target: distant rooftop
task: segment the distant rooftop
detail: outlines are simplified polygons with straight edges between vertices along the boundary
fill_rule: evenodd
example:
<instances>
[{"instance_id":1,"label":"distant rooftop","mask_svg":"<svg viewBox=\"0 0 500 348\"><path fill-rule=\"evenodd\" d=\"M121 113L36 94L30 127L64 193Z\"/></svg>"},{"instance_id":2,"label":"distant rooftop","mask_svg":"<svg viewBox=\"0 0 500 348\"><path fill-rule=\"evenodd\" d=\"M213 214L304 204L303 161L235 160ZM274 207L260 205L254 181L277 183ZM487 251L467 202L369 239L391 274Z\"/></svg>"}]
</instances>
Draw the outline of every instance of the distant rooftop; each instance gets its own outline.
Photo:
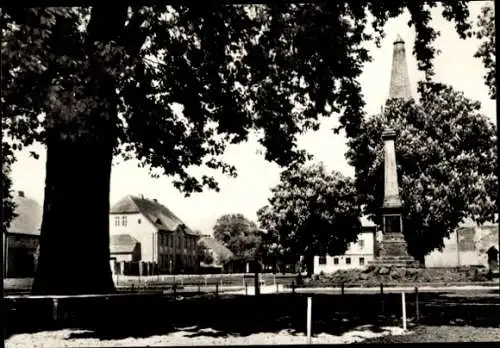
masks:
<instances>
[{"instance_id":1,"label":"distant rooftop","mask_svg":"<svg viewBox=\"0 0 500 348\"><path fill-rule=\"evenodd\" d=\"M146 217L156 228L168 231L175 231L180 226L184 226L186 230L186 233L193 235L198 235L198 234L185 225L183 221L178 218L174 213L155 199L147 199L142 196L140 197L131 195L127 195L111 207L110 214L121 214L140 213Z\"/></svg>"}]
</instances>

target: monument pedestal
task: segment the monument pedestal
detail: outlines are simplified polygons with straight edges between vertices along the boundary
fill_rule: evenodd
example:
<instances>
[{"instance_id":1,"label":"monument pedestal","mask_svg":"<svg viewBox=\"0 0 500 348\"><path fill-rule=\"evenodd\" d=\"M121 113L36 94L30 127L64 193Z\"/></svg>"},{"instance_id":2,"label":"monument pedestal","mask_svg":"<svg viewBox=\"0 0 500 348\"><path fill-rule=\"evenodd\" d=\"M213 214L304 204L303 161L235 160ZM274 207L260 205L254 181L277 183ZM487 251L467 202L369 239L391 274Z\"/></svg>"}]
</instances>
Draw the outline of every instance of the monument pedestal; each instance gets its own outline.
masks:
<instances>
[{"instance_id":1,"label":"monument pedestal","mask_svg":"<svg viewBox=\"0 0 500 348\"><path fill-rule=\"evenodd\" d=\"M418 267L419 263L411 256L407 253L407 244L402 233L386 233L380 246L378 257L374 260L369 262L370 265L393 267Z\"/></svg>"}]
</instances>

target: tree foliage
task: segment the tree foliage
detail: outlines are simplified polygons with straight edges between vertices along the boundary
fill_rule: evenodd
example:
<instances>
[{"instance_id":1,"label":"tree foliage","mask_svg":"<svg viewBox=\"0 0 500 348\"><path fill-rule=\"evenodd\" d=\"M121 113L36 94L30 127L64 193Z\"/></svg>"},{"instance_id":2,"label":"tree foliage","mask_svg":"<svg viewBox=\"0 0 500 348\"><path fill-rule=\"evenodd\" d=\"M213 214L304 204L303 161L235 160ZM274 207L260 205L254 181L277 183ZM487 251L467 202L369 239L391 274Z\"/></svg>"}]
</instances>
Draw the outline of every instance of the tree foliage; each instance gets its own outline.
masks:
<instances>
[{"instance_id":1,"label":"tree foliage","mask_svg":"<svg viewBox=\"0 0 500 348\"><path fill-rule=\"evenodd\" d=\"M7 143L2 143L2 169L1 173L2 187L2 227L3 231L7 231L13 219L17 216L15 203L13 200L11 188L12 188L12 181L10 175L10 171L11 165L14 160L14 155L11 149Z\"/></svg>"},{"instance_id":2,"label":"tree foliage","mask_svg":"<svg viewBox=\"0 0 500 348\"><path fill-rule=\"evenodd\" d=\"M380 210L383 200L383 144L381 137L384 127L390 125L397 133L395 144L400 193L404 210L404 231L410 253L422 260L424 255L437 248L443 247L443 238L448 236L464 218L470 217L477 222L493 221L497 209L498 180L495 169L497 165L496 126L485 116L479 113L480 103L466 98L463 93L441 84L421 83L419 87L420 103L412 101L405 103L400 99L389 100L382 114L375 115L363 121L360 135L348 142L349 150L346 156L356 172L356 187L365 206L365 213L370 214L376 223L380 224Z\"/></svg>"},{"instance_id":3,"label":"tree foliage","mask_svg":"<svg viewBox=\"0 0 500 348\"><path fill-rule=\"evenodd\" d=\"M302 255L309 257L324 254L336 255L344 253L349 243L355 241L361 229L360 217L361 209L358 202L353 180L335 171L329 173L325 169L322 163L292 168L282 171L280 183L272 189L272 195L269 200L269 204L258 211L258 218L261 225L268 233L274 236L274 242L268 245L269 253L280 254L285 256ZM308 272L312 271L308 264Z\"/></svg>"},{"instance_id":4,"label":"tree foliage","mask_svg":"<svg viewBox=\"0 0 500 348\"><path fill-rule=\"evenodd\" d=\"M219 188L212 175L192 175L190 167L204 165L230 175L236 175L235 167L221 160L226 145L244 141L250 132L256 132L265 150L265 158L284 166L303 162L308 155L296 146L297 134L319 127L319 115L341 114L340 123L350 138L358 133L364 105L358 80L364 63L372 59L362 44L371 40L380 41L386 21L408 9L416 31L415 52L421 70L432 76L433 42L437 34L430 25L430 9L437 5L433 0L413 3L385 1L373 3L353 1L343 2L330 1L320 4L304 4L173 6L149 7L103 4L90 8L35 8L3 7L1 12L2 44L2 112L5 134L24 147L39 141L47 146L46 184L39 267L33 284L36 293L56 293L109 292L113 287L109 261L109 228L108 224L109 186L112 156L119 155L126 159L136 158L156 176L156 169L173 178L176 187L187 194L202 191L203 187ZM458 33L465 38L469 31L467 1L456 1L442 4L444 18L454 22ZM84 210L95 218L75 226L79 211ZM94 257L87 265L83 263L91 247ZM92 243L75 239L84 233Z\"/></svg>"},{"instance_id":5,"label":"tree foliage","mask_svg":"<svg viewBox=\"0 0 500 348\"><path fill-rule=\"evenodd\" d=\"M261 235L255 222L251 221L241 214L226 214L218 218L213 228L214 238L219 241L235 254L235 260L246 261L253 261L258 255L258 249L261 242Z\"/></svg>"},{"instance_id":6,"label":"tree foliage","mask_svg":"<svg viewBox=\"0 0 500 348\"><path fill-rule=\"evenodd\" d=\"M477 25L479 29L476 33L477 38L482 41L478 50L475 54L475 57L481 59L486 70L485 79L485 83L489 89L490 97L495 100L496 96L496 44L495 21L495 14L493 6L489 5L482 8L481 13L478 17Z\"/></svg>"},{"instance_id":7,"label":"tree foliage","mask_svg":"<svg viewBox=\"0 0 500 348\"><path fill-rule=\"evenodd\" d=\"M199 244L198 253L198 261L201 262L202 262L207 265L211 265L215 261L211 251L209 250L205 244L201 243Z\"/></svg>"},{"instance_id":8,"label":"tree foliage","mask_svg":"<svg viewBox=\"0 0 500 348\"><path fill-rule=\"evenodd\" d=\"M115 21L108 26L109 38L116 32L117 40L91 42L92 22L112 9L102 7L86 8L8 8L3 11L2 80L2 100L8 133L24 145L45 141L47 130L68 123L88 136L91 132L78 125L92 119L84 117L100 102L88 82L96 69L102 69L116 84L119 111L122 117L117 122L115 150L126 158L137 157L146 165L163 170L165 174L175 176L177 187L187 192L200 191L203 185L215 188L216 182L210 177L195 178L188 173L187 168L204 164L234 174L234 168L220 160L226 144L244 141L251 129L261 130L260 142L266 147L266 159L286 165L305 157L296 147L296 134L317 126L319 115L328 115L327 106L343 113L340 119L349 136L357 132L364 105L357 80L364 63L372 59L361 45L364 41L381 39L385 22L402 13L407 5L388 2L366 3L350 1L341 3L332 1L320 4L282 4L251 6L200 6L120 7L112 10ZM431 72L435 50L432 45L436 33L430 26L430 8L437 5L431 0L407 6L417 33L414 49L421 69ZM466 1L443 4L443 17L456 23L457 30L464 38L470 28ZM171 109L175 103L182 105L182 116ZM370 24L367 14L375 16ZM373 27L376 34L368 34Z\"/></svg>"}]
</instances>

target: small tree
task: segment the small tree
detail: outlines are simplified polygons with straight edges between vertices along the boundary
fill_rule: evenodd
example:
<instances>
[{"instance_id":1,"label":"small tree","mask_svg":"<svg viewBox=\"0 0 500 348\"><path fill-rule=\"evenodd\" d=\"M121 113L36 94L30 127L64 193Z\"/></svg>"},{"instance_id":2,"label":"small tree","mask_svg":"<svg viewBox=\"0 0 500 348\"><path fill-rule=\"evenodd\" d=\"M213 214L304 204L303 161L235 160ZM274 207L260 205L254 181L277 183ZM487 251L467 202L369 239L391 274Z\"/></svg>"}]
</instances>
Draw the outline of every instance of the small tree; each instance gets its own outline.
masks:
<instances>
[{"instance_id":1,"label":"small tree","mask_svg":"<svg viewBox=\"0 0 500 348\"><path fill-rule=\"evenodd\" d=\"M493 221L498 210L497 202L498 178L496 174L497 158L497 145L496 126L485 116L479 113L480 103L469 100L462 93L442 84L420 83L419 87L420 103L413 101L405 103L399 99L389 100L382 114L375 115L363 121L360 135L348 142L349 148L347 156L356 173L356 186L367 214L377 223L381 222L380 210L383 200L383 143L380 136L387 124L395 129L397 134L395 145L400 193L404 210L404 231L410 253L423 263L425 255L437 248L443 248L443 239L453 231L464 218L471 217L477 222Z\"/></svg>"},{"instance_id":2,"label":"small tree","mask_svg":"<svg viewBox=\"0 0 500 348\"><path fill-rule=\"evenodd\" d=\"M267 246L269 250L289 257L293 255L304 255L308 276L313 273L313 259L314 255L328 254L332 255L344 253L349 243L356 240L358 234L361 230L360 217L361 210L359 206L353 180L337 172L328 173L322 164L296 167L283 171L281 175L281 182L273 188L269 204L258 211L258 219L263 228L274 235L274 242Z\"/></svg>"},{"instance_id":3,"label":"small tree","mask_svg":"<svg viewBox=\"0 0 500 348\"><path fill-rule=\"evenodd\" d=\"M216 223L213 228L214 234L214 238L219 241L235 254L234 260L240 262L240 263L253 262L257 256L257 250L260 244L261 236L256 224L248 219L243 214L225 214L217 219Z\"/></svg>"}]
</instances>

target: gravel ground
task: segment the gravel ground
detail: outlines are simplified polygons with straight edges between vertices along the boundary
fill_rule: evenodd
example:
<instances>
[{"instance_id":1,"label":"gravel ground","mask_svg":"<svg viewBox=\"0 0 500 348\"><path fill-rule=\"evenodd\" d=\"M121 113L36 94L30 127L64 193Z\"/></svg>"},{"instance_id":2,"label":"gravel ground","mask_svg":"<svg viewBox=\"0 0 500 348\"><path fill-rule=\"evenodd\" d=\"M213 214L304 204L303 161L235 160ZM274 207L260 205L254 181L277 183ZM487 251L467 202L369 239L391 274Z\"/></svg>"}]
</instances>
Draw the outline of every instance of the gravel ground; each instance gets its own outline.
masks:
<instances>
[{"instance_id":1,"label":"gravel ground","mask_svg":"<svg viewBox=\"0 0 500 348\"><path fill-rule=\"evenodd\" d=\"M362 343L431 343L454 342L500 342L500 328L463 326L420 326L422 327L415 328L411 334L402 336L388 336L369 339Z\"/></svg>"},{"instance_id":2,"label":"gravel ground","mask_svg":"<svg viewBox=\"0 0 500 348\"><path fill-rule=\"evenodd\" d=\"M117 340L101 340L97 338L70 338L71 334L80 334L86 332L81 330L71 330L47 331L30 334L20 334L10 337L5 343L5 348L35 347L39 348L46 347L93 347L104 346L108 347L137 346L188 346L211 345L265 345L288 344L307 344L307 339L304 334L296 334L284 330L278 333L260 333L247 336L233 336L217 337L217 332L211 329L197 330L193 328L182 328L175 332L164 335L154 336L146 338L129 338ZM411 331L404 332L400 327L383 327L375 332L371 331L369 327L361 327L340 336L335 336L322 333L312 338L312 343L321 344L344 344L361 342L367 339L389 335L404 335L411 334Z\"/></svg>"}]
</instances>

